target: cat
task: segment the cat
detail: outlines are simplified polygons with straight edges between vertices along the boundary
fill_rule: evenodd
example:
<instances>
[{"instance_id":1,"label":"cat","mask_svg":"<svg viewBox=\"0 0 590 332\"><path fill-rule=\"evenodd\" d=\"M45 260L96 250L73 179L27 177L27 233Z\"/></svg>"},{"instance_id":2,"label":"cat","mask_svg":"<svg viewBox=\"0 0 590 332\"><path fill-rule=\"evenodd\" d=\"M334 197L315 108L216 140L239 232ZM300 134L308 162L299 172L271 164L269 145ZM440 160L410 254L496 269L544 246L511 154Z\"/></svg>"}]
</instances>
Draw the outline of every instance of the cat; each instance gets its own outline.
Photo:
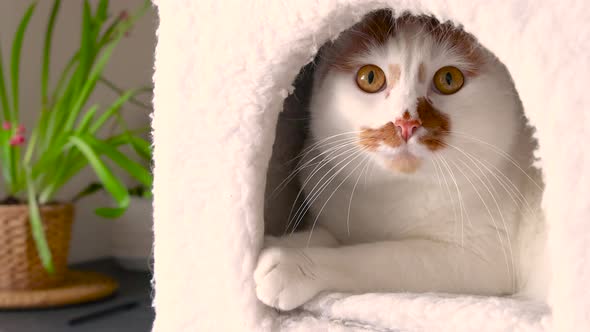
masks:
<instances>
[{"instance_id":1,"label":"cat","mask_svg":"<svg viewBox=\"0 0 590 332\"><path fill-rule=\"evenodd\" d=\"M321 50L315 73L310 106L310 134L298 169L305 201L291 212L290 225L294 230L307 217L308 230L293 232L283 237L267 236L254 273L257 297L265 304L283 310L296 309L322 291L357 292L434 292L491 295L523 294L531 298L543 299L547 273L542 263L544 234L543 217L539 206L542 189L539 171L533 167L535 143L507 69L472 36L449 23L441 23L431 17L403 15L397 19L389 9L373 12ZM528 279L530 275L538 276L535 282Z\"/></svg>"}]
</instances>

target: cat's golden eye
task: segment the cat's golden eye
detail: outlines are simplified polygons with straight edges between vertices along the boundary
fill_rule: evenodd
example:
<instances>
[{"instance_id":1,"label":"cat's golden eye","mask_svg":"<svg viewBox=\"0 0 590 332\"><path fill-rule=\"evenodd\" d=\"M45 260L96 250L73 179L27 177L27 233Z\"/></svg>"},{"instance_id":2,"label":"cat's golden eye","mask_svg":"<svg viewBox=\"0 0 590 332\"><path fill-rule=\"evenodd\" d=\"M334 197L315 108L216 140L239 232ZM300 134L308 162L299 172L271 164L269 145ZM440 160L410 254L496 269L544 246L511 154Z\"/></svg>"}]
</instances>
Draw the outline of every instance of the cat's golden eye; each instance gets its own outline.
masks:
<instances>
[{"instance_id":1,"label":"cat's golden eye","mask_svg":"<svg viewBox=\"0 0 590 332\"><path fill-rule=\"evenodd\" d=\"M358 70L356 80L358 87L364 91L368 93L375 93L381 91L385 85L386 80L385 75L382 69L375 65L370 64L362 67Z\"/></svg>"},{"instance_id":2,"label":"cat's golden eye","mask_svg":"<svg viewBox=\"0 0 590 332\"><path fill-rule=\"evenodd\" d=\"M459 91L463 87L464 83L464 76L462 72L457 68L452 66L446 66L439 69L435 74L433 78L433 83L436 90L442 94L447 95L453 94Z\"/></svg>"}]
</instances>

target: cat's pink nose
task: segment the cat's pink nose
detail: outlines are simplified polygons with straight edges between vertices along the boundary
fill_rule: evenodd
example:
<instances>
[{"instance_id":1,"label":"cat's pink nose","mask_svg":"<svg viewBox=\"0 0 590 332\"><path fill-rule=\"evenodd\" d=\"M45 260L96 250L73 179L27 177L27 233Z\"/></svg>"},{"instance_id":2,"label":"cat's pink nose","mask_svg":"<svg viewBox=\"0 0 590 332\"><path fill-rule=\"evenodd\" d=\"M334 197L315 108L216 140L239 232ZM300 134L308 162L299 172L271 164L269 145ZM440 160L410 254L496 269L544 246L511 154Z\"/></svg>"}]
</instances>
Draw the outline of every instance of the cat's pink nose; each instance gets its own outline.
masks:
<instances>
[{"instance_id":1,"label":"cat's pink nose","mask_svg":"<svg viewBox=\"0 0 590 332\"><path fill-rule=\"evenodd\" d=\"M400 131L400 133L403 139L407 142L411 136L415 133L417 129L421 127L421 123L419 120L415 119L397 119L394 123L396 127L398 127Z\"/></svg>"}]
</instances>

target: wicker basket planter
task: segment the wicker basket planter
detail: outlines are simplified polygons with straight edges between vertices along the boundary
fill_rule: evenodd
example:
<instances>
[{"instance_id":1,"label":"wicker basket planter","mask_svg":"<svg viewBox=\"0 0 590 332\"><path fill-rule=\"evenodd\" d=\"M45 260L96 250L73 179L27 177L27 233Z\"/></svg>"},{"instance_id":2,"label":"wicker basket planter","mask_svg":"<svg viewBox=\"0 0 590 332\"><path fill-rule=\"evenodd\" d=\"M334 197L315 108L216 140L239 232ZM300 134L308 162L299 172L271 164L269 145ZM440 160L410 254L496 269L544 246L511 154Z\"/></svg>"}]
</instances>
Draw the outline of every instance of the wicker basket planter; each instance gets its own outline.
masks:
<instances>
[{"instance_id":1,"label":"wicker basket planter","mask_svg":"<svg viewBox=\"0 0 590 332\"><path fill-rule=\"evenodd\" d=\"M67 272L67 262L73 217L73 207L69 204L44 205L40 209L44 228L49 247L52 254L55 271L52 275L44 269L38 256L34 241L31 234L28 205L0 205L0 290L25 290L46 289L59 286L64 280Z\"/></svg>"}]
</instances>

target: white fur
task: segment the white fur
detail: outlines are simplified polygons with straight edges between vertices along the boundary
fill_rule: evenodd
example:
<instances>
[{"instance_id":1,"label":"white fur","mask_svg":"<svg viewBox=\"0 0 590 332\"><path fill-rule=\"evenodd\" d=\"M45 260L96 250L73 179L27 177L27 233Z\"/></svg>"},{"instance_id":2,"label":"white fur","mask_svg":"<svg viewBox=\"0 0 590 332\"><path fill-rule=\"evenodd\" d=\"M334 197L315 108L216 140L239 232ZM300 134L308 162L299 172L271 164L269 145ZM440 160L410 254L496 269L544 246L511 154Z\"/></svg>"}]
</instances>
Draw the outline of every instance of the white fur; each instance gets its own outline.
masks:
<instances>
[{"instance_id":1,"label":"white fur","mask_svg":"<svg viewBox=\"0 0 590 332\"><path fill-rule=\"evenodd\" d=\"M299 306L323 290L359 293L383 291L424 292L430 291L487 295L508 295L522 289L529 273L521 270L518 231L524 217L538 229L542 229L539 200L530 201L542 190L531 176L533 142L525 123L519 100L504 66L489 54L476 77L465 77L464 87L453 95L438 94L432 84L434 73L443 66L455 66L466 73L470 66L450 42L437 42L417 23L403 28L383 46L375 46L356 60L360 65L375 64L386 72L389 65L400 65L401 77L387 97L387 89L370 95L358 88L354 81L356 73L329 70L325 78L317 77L311 104L311 141L302 163L302 181L306 195L306 203L291 218L298 224L310 205L310 229L302 234L294 234L285 239L287 248L274 238L274 246L262 252L255 275L258 296L264 303L287 311ZM417 141L428 131L422 127L402 146L394 148L382 144L376 152L364 150L358 142L358 132L363 128L378 128L401 117L406 110L417 119L416 102L419 97L428 97L435 107L450 117L452 134L444 141L450 146L433 152ZM387 166L387 162L408 154L421 161L421 166L410 174L400 173ZM418 68L421 62L425 65L427 80L418 82ZM318 65L318 72L325 72L326 60ZM527 267L534 256L529 255L523 259ZM310 244L319 231L323 239ZM543 301L541 289L535 298ZM387 74L387 81L392 85L393 78ZM296 245L292 236L302 239Z\"/></svg>"}]
</instances>

